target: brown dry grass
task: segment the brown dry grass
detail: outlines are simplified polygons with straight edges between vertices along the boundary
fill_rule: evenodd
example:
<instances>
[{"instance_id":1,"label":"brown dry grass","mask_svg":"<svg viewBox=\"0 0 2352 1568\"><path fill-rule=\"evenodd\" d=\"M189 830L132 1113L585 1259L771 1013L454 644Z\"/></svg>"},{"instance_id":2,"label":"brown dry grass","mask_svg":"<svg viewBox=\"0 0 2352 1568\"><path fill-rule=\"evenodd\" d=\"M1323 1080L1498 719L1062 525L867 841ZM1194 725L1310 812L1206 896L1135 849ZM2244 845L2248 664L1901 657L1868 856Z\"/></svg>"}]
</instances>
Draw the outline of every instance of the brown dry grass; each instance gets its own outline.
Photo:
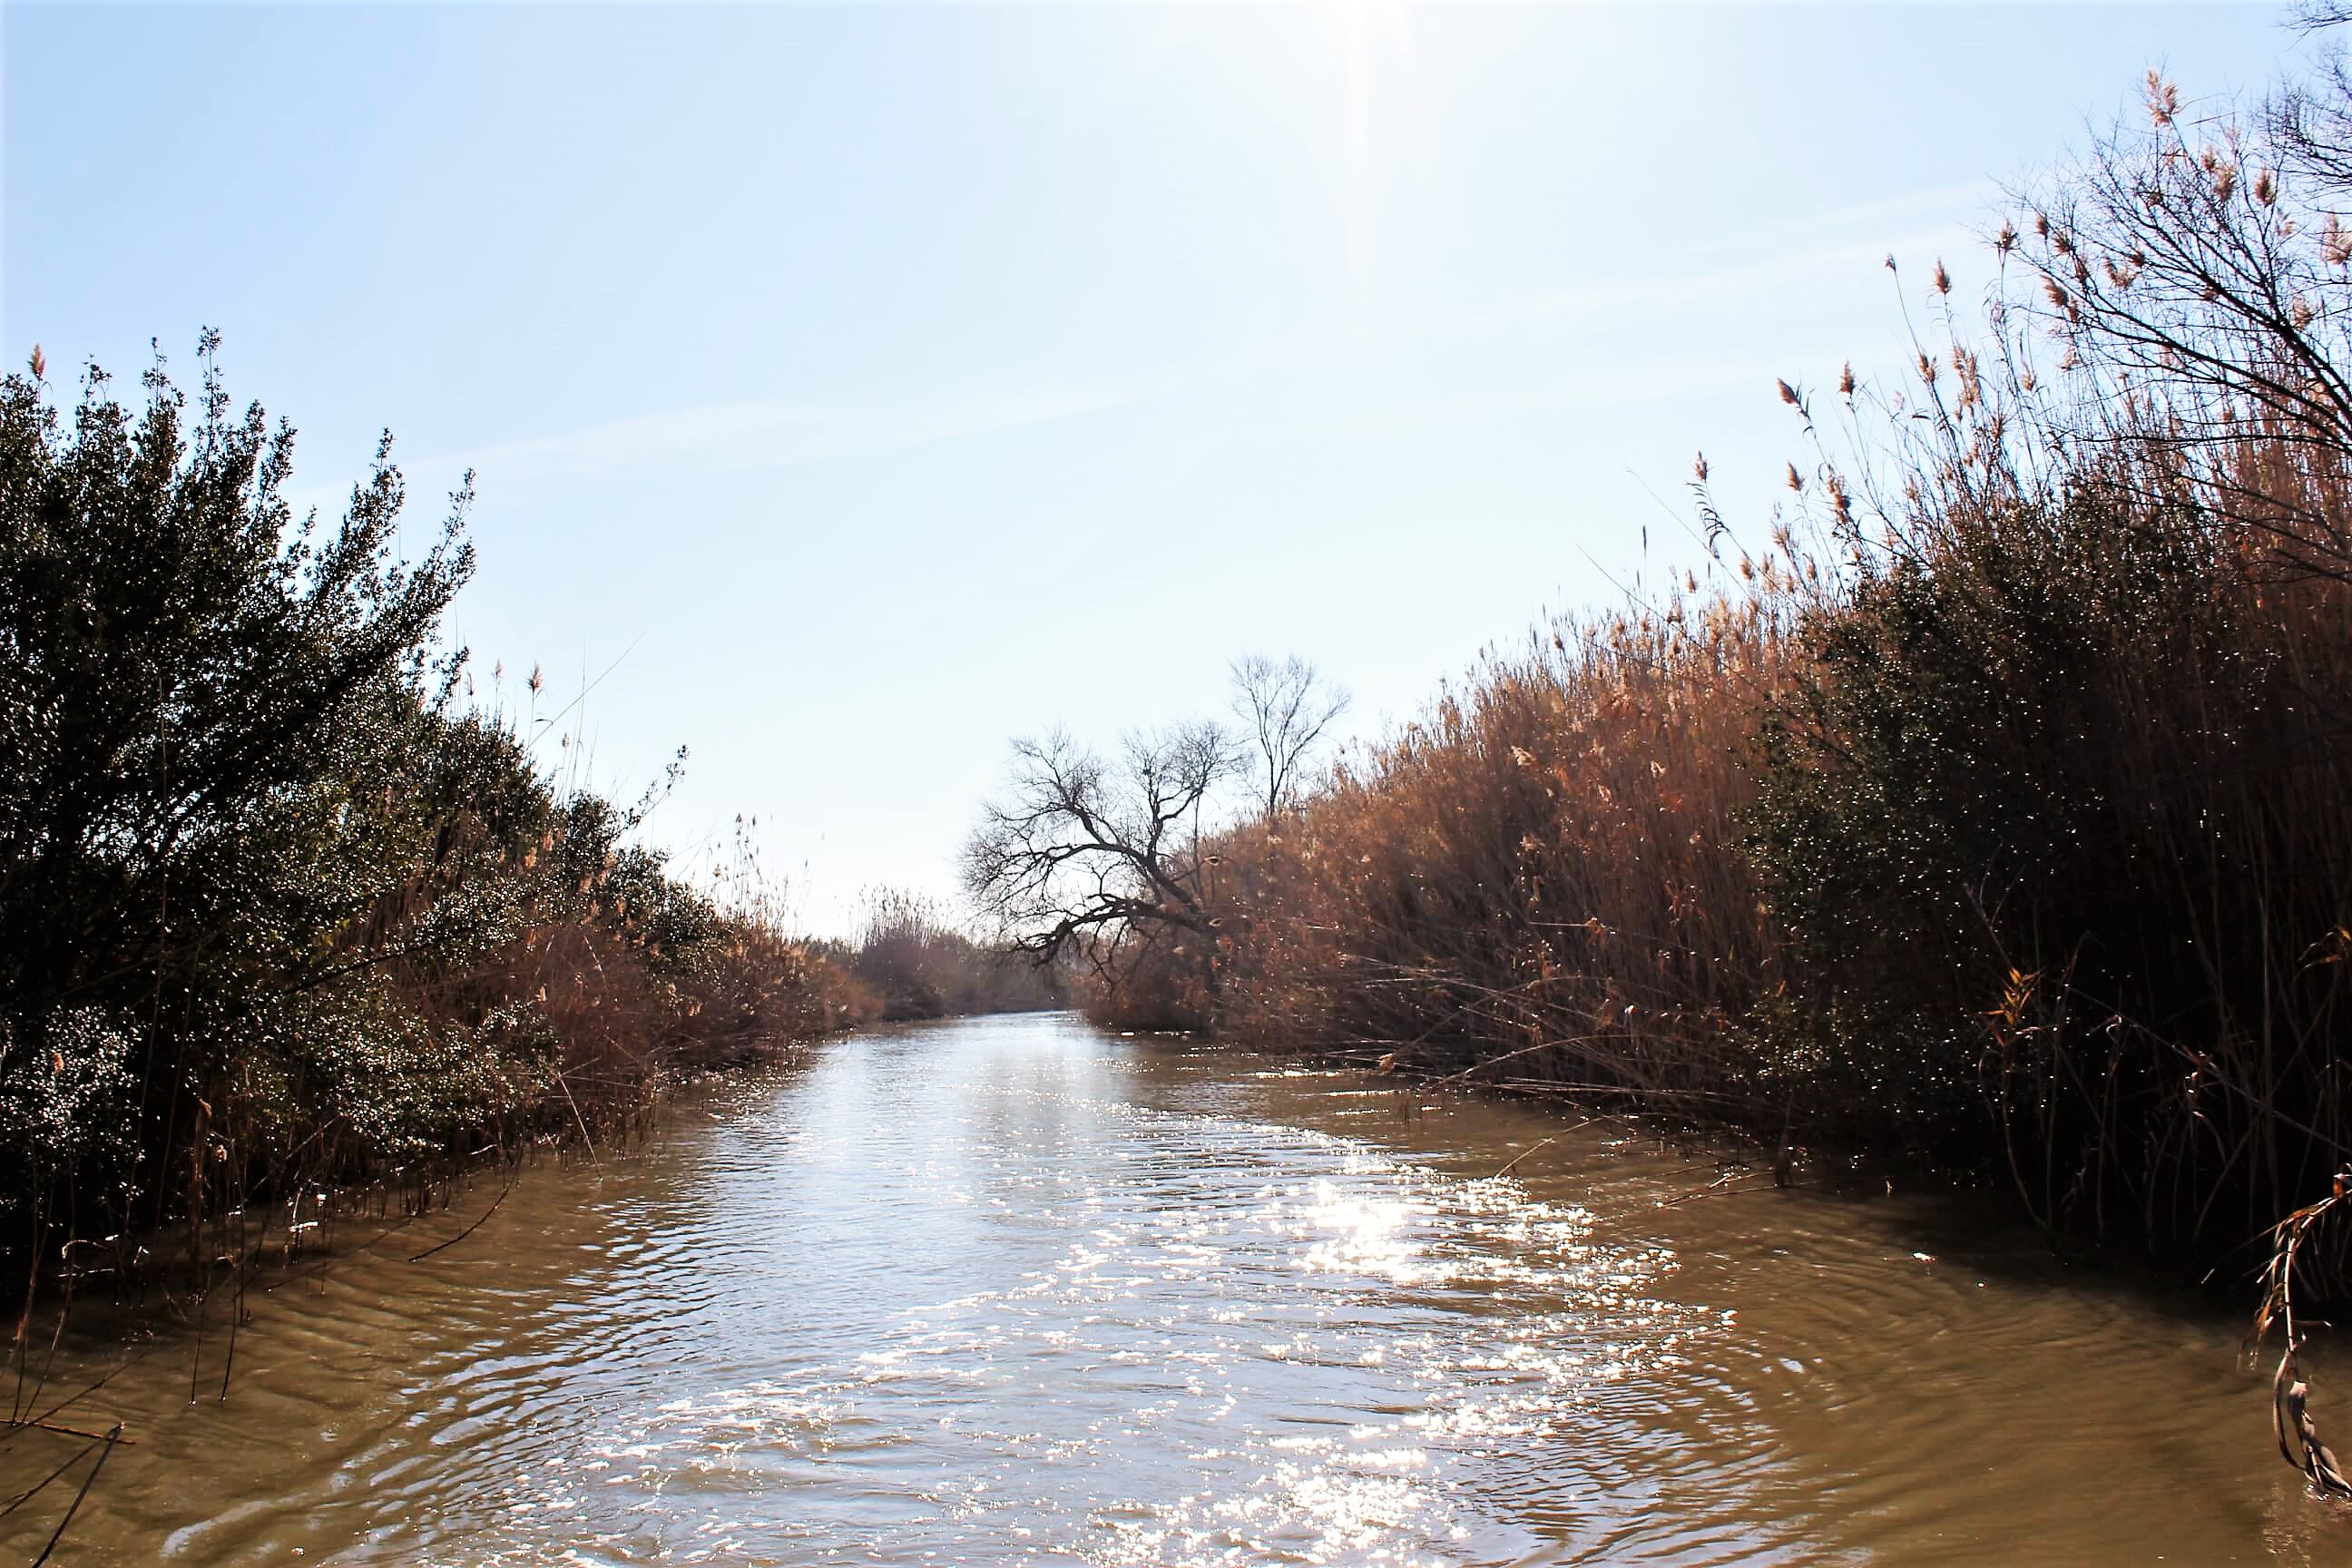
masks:
<instances>
[{"instance_id":1,"label":"brown dry grass","mask_svg":"<svg viewBox=\"0 0 2352 1568\"><path fill-rule=\"evenodd\" d=\"M2240 1247L2352 1155L2352 1097L2340 1067L2345 964L2352 946L2352 593L2213 501L2210 476L2147 436L2054 468L2024 468L1982 427L2003 405L1981 393L1930 454L1913 453L1875 537L1864 537L1842 482L1824 486L1810 547L1781 529L1775 555L1615 615L1559 625L1517 656L1488 658L1414 723L1360 752L1277 828L1237 827L1223 841L1227 1031L1263 1041L1350 1051L1416 1070L1746 1128L1772 1144L1874 1151L2008 1181L2045 1224L2205 1258ZM2301 483L2297 516L2346 514L2336 471L2284 443L2251 439L2227 455L2233 471L2262 464L2271 491Z\"/></svg>"}]
</instances>

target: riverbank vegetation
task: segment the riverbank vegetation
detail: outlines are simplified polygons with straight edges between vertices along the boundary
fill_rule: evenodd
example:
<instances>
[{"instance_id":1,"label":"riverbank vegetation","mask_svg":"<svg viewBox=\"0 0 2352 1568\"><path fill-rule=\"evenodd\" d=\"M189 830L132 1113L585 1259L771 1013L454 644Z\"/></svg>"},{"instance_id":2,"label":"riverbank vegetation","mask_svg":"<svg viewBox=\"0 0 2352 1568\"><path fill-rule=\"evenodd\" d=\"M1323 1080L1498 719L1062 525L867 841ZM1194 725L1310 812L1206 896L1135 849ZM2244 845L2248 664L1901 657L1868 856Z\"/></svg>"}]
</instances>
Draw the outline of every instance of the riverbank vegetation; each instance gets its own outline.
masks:
<instances>
[{"instance_id":1,"label":"riverbank vegetation","mask_svg":"<svg viewBox=\"0 0 2352 1568\"><path fill-rule=\"evenodd\" d=\"M2352 1161L2352 1089L2343 1052L2352 932L2352 82L2341 68L2249 107L2188 110L2167 80L2083 163L2029 190L1990 242L2000 272L1982 311L1957 302L1943 265L1916 280L1936 332L1900 384L1779 385L1803 452L1774 517L1726 518L1696 464L1689 569L1644 575L1615 609L1566 618L1480 664L1415 721L1355 749L1295 797L1247 798L1198 835L1152 810L1152 771L1072 767L1069 748L1036 748L967 863L972 884L1030 948L1093 955L1097 1013L1132 1026L1149 1016L1269 1044L1355 1053L1389 1068L1743 1129L1776 1152L1873 1155L2009 1186L2052 1229L2189 1260L2238 1257ZM1073 857L1110 878L1100 939L1069 924L1066 897L1029 897ZM1066 798L1046 838L1011 837L1054 794L1039 779L1133 798L1126 817ZM1088 853L1072 823L1160 837Z\"/></svg>"},{"instance_id":2,"label":"riverbank vegetation","mask_svg":"<svg viewBox=\"0 0 2352 1568\"><path fill-rule=\"evenodd\" d=\"M931 900L900 889L882 887L865 898L859 923L852 940L813 942L810 950L850 978L858 1014L886 1021L909 1021L1055 1008L1067 1004L1060 971L1022 963L1016 957L974 940Z\"/></svg>"},{"instance_id":3,"label":"riverbank vegetation","mask_svg":"<svg viewBox=\"0 0 2352 1568\"><path fill-rule=\"evenodd\" d=\"M787 1042L878 1016L884 1005L853 972L864 955L813 949L752 889L698 890L635 833L661 787L631 807L603 799L534 756L526 718L476 698L464 654L441 640L442 616L473 568L463 491L420 559L395 553L406 494L386 444L333 524L290 503L294 432L230 402L207 337L192 397L156 367L130 403L94 368L69 408L56 398L43 363L0 381L0 1255L27 1307L41 1272L205 1281L215 1267L300 1239L328 1192L366 1183L388 1204L429 1202L471 1163L545 1138L593 1149L641 1129L666 1077L742 1063Z\"/></svg>"}]
</instances>

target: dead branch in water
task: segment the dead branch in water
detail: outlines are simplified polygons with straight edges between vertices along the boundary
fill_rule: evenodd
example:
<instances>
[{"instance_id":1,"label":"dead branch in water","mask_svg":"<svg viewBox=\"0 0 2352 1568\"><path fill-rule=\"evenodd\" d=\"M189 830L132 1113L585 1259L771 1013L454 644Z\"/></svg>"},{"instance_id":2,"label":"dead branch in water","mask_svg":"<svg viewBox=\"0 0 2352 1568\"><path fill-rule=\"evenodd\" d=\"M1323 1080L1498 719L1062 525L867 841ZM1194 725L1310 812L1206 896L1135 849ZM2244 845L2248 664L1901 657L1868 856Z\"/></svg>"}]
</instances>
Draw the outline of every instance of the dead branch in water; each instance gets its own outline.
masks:
<instances>
[{"instance_id":1,"label":"dead branch in water","mask_svg":"<svg viewBox=\"0 0 2352 1568\"><path fill-rule=\"evenodd\" d=\"M126 1446L136 1446L136 1440L126 1436L117 1436L40 1419L26 1419L5 1424L10 1429L37 1430L98 1442L112 1441Z\"/></svg>"},{"instance_id":2,"label":"dead branch in water","mask_svg":"<svg viewBox=\"0 0 2352 1568\"><path fill-rule=\"evenodd\" d=\"M2273 1254L2263 1274L2267 1289L2250 1340L2257 1351L2274 1324L2283 1331L2285 1346L2273 1376L2273 1429L2284 1459L2305 1474L2315 1490L2326 1496L2352 1499L2352 1485L2332 1450L2322 1438L2309 1407L2310 1387L2297 1367L2296 1356L2305 1341L2296 1327L2294 1297L2294 1269L2302 1250L2321 1221L2344 1203L2352 1172L2337 1174L2329 1195L2292 1213L2273 1228Z\"/></svg>"},{"instance_id":3,"label":"dead branch in water","mask_svg":"<svg viewBox=\"0 0 2352 1568\"><path fill-rule=\"evenodd\" d=\"M413 1264L423 1261L467 1239L496 1213L511 1192L520 1177L520 1168L519 1164L503 1189L488 1208L458 1234L410 1258L408 1261Z\"/></svg>"}]
</instances>

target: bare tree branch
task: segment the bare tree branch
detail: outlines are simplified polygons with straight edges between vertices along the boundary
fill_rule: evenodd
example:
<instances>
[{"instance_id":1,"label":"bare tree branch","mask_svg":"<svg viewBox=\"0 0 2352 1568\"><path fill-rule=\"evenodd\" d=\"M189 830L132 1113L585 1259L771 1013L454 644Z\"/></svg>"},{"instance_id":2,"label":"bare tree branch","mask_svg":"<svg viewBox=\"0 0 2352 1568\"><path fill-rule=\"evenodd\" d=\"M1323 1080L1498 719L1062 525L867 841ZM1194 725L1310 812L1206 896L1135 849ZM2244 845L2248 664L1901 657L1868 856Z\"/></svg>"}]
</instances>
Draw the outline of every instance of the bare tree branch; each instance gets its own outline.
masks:
<instances>
[{"instance_id":1,"label":"bare tree branch","mask_svg":"<svg viewBox=\"0 0 2352 1568\"><path fill-rule=\"evenodd\" d=\"M2339 52L2326 69L2245 110L2227 104L2202 113L2183 108L2177 88L2154 72L2147 80L2146 128L2116 126L2078 165L2039 188L2014 193L2028 210L2023 231L2005 226L1998 244L2030 268L2041 295L2030 307L2066 350L2061 368L2081 378L2082 407L2102 409L2102 437L2118 451L2159 449L2178 459L2149 470L2188 479L2231 521L2263 538L2294 570L2352 576L2352 519L2342 515L2336 479L2352 464L2352 232L2338 209L2352 195L2352 79Z\"/></svg>"},{"instance_id":2,"label":"bare tree branch","mask_svg":"<svg viewBox=\"0 0 2352 1568\"><path fill-rule=\"evenodd\" d=\"M1213 922L1206 910L1200 816L1208 795L1234 770L1234 747L1217 724L1199 722L1125 737L1116 768L1059 731L1014 742L1011 789L989 806L963 852L963 879L971 896L1012 947L1043 964L1076 957L1110 977L1137 949L1147 949L1172 931L1208 934ZM1214 991L1213 942L1200 947Z\"/></svg>"},{"instance_id":3,"label":"bare tree branch","mask_svg":"<svg viewBox=\"0 0 2352 1568\"><path fill-rule=\"evenodd\" d=\"M1272 826L1297 795L1305 759L1349 704L1349 693L1325 681L1312 665L1295 655L1279 663L1261 654L1236 660L1231 667L1234 709L1255 749L1256 788L1266 825Z\"/></svg>"}]
</instances>

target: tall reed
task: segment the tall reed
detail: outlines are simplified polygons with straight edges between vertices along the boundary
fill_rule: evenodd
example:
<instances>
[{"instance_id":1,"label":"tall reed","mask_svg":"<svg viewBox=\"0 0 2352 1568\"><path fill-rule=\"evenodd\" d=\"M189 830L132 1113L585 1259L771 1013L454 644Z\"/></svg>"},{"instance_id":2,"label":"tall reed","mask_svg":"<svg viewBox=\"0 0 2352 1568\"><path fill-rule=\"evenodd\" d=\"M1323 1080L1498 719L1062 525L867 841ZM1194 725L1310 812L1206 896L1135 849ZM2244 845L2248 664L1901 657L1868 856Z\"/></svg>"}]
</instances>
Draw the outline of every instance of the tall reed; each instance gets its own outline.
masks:
<instances>
[{"instance_id":1,"label":"tall reed","mask_svg":"<svg viewBox=\"0 0 2352 1568\"><path fill-rule=\"evenodd\" d=\"M2051 1227L2203 1260L2241 1248L2352 1158L2352 1104L2341 1064L2345 962L2352 944L2352 585L2313 569L2294 530L2347 514L2341 458L2303 432L2249 424L2225 444L2185 441L2166 402L2036 375L2017 323L1997 300L1987 342L1921 353L1916 383L1881 395L1842 378L1850 455L1789 474L1796 496L1765 553L1725 552L1664 593L1550 628L1519 655L1487 658L1416 721L1363 749L1283 821L1234 827L1223 840L1227 1030L1378 1055L1391 1066L1747 1127L1777 1147L1870 1152L2008 1184ZM2250 521L2251 475L2284 523ZM1782 384L1812 437L1812 397Z\"/></svg>"}]
</instances>

